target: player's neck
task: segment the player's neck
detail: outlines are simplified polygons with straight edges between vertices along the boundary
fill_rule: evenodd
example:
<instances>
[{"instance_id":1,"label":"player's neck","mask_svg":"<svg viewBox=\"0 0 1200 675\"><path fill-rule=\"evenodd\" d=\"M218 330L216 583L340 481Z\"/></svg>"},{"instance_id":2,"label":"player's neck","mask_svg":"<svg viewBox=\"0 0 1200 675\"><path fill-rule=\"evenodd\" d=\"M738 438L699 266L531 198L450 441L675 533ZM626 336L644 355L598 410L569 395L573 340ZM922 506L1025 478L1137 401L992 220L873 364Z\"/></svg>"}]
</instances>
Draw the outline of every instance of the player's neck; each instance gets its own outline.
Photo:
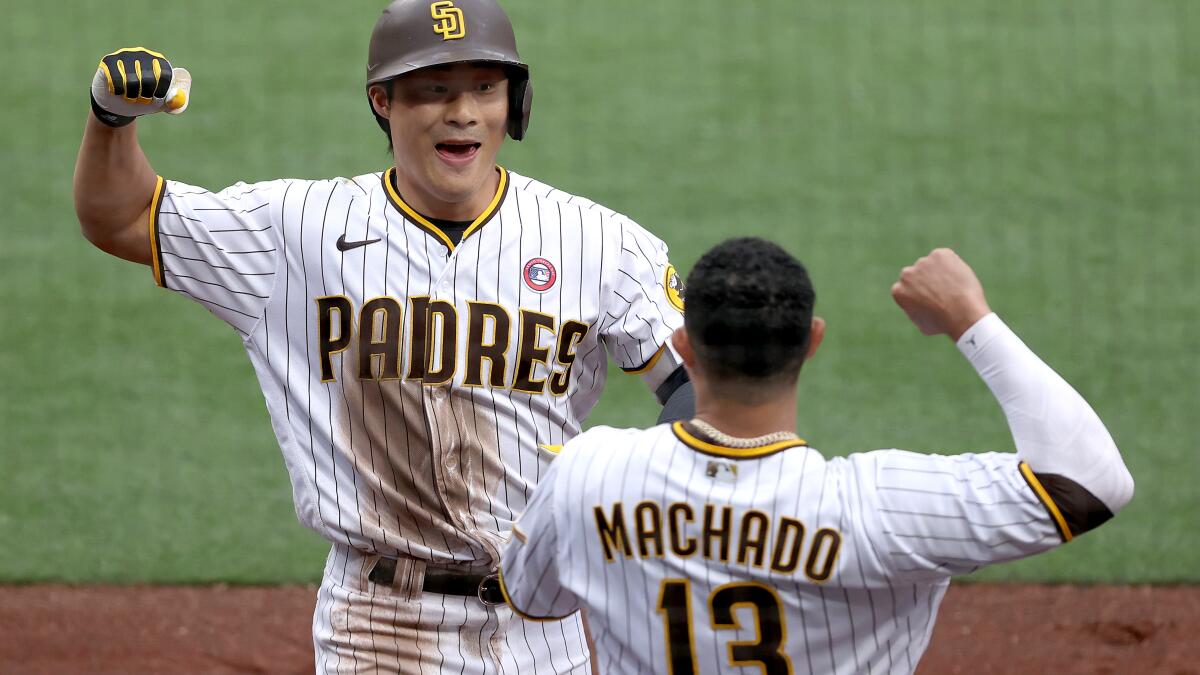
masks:
<instances>
[{"instance_id":1,"label":"player's neck","mask_svg":"<svg viewBox=\"0 0 1200 675\"><path fill-rule=\"evenodd\" d=\"M500 175L498 169L489 174L489 178L466 200L449 202L445 201L422 189L417 184L410 180L399 170L392 172L394 187L401 198L407 205L426 218L450 221L473 221L483 213L494 198L499 185Z\"/></svg>"},{"instance_id":2,"label":"player's neck","mask_svg":"<svg viewBox=\"0 0 1200 675\"><path fill-rule=\"evenodd\" d=\"M750 404L739 400L708 397L702 395L698 388L695 417L701 419L728 435L738 438L754 438L776 432L783 431L795 433L797 429L796 416L797 395L795 390L784 392L766 402Z\"/></svg>"}]
</instances>

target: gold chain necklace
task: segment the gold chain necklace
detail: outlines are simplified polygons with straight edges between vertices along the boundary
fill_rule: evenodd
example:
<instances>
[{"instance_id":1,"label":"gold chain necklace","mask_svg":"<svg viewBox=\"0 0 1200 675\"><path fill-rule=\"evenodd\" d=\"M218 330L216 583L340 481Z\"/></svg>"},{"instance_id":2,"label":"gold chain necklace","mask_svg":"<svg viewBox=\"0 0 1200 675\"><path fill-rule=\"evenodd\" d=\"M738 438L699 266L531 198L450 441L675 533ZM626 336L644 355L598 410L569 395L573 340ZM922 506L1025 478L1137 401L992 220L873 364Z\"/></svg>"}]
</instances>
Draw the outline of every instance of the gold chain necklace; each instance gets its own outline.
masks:
<instances>
[{"instance_id":1,"label":"gold chain necklace","mask_svg":"<svg viewBox=\"0 0 1200 675\"><path fill-rule=\"evenodd\" d=\"M718 444L730 448L750 448L768 445L781 442L799 440L799 436L795 432L779 431L752 438L740 438L729 435L719 430L700 418L694 418L690 423L696 428Z\"/></svg>"}]
</instances>

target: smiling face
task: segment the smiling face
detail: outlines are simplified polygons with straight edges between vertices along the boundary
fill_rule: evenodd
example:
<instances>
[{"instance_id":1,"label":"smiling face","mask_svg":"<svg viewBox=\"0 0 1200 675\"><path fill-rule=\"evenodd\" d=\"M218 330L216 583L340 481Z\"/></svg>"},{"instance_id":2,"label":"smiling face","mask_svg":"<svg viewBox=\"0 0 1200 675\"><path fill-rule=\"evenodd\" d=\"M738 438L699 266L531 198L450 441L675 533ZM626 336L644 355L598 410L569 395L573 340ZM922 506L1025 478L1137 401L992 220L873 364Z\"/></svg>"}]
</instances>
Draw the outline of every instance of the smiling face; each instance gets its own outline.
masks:
<instances>
[{"instance_id":1,"label":"smiling face","mask_svg":"<svg viewBox=\"0 0 1200 675\"><path fill-rule=\"evenodd\" d=\"M427 216L452 220L472 220L482 212L495 194L499 178L495 168L495 158L505 135L508 115L507 77L502 65L487 63L458 63L421 69L394 79L391 99L382 85L370 89L372 103L379 115L389 120L397 170L398 189L409 204Z\"/></svg>"}]
</instances>

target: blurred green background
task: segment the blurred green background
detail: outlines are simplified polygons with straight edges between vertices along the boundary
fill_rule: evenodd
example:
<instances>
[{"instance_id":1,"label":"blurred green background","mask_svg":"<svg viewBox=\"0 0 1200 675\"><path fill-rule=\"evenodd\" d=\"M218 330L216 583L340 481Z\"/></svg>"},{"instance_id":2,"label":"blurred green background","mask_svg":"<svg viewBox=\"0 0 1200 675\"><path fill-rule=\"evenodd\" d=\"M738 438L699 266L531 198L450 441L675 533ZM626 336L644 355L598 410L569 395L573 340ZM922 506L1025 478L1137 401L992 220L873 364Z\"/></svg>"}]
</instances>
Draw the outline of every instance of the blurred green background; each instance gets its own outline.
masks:
<instances>
[{"instance_id":1,"label":"blurred green background","mask_svg":"<svg viewBox=\"0 0 1200 675\"><path fill-rule=\"evenodd\" d=\"M800 415L802 435L831 455L889 446L925 451L1012 449L1003 416L971 369L944 338L923 339L892 304L887 290L901 267L936 246L954 246L979 272L993 305L1028 343L1090 400L1116 437L1137 482L1137 498L1112 524L1046 556L985 571L971 579L1200 582L1200 544L1197 540L1200 383L1198 250L1200 242L1200 4L1186 0L745 1L683 0L576 2L506 1L537 91L529 138L502 151L503 164L626 213L668 241L681 272L712 244L734 234L764 235L783 243L810 267L830 332L819 356L804 372ZM139 125L143 144L160 174L216 189L240 180L362 174L391 164L384 140L368 112L362 85L368 35L383 1L28 2L5 4L3 101L0 373L0 581L296 582L318 580L326 545L295 522L286 476L255 378L235 333L196 304L155 288L148 269L106 257L80 237L71 202L72 169L87 110L86 89L100 56L118 47L145 44L194 74L193 106L181 118L155 117ZM637 379L615 375L590 423L651 424L657 410Z\"/></svg>"}]
</instances>

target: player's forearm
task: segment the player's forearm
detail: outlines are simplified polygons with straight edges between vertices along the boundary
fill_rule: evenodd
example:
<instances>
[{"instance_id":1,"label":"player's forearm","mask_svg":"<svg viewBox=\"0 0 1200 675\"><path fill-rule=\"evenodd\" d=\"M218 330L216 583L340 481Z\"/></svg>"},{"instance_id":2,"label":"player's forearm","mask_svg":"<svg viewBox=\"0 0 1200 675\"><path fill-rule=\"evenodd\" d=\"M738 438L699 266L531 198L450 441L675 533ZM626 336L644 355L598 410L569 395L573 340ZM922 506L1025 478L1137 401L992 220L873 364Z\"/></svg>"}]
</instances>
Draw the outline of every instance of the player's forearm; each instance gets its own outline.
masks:
<instances>
[{"instance_id":1,"label":"player's forearm","mask_svg":"<svg viewBox=\"0 0 1200 675\"><path fill-rule=\"evenodd\" d=\"M1077 483L1101 501L1113 514L1127 504L1133 493L1133 481L1110 434L1092 408L1069 384L1038 357L994 314L989 314L964 333L957 344L990 388L1005 412L1019 455L1035 473L1062 476Z\"/></svg>"},{"instance_id":2,"label":"player's forearm","mask_svg":"<svg viewBox=\"0 0 1200 675\"><path fill-rule=\"evenodd\" d=\"M139 225L144 223L158 178L137 141L136 123L120 128L107 127L90 113L77 160L73 186L76 211L84 236L101 250L148 265L150 257L148 237Z\"/></svg>"}]
</instances>

